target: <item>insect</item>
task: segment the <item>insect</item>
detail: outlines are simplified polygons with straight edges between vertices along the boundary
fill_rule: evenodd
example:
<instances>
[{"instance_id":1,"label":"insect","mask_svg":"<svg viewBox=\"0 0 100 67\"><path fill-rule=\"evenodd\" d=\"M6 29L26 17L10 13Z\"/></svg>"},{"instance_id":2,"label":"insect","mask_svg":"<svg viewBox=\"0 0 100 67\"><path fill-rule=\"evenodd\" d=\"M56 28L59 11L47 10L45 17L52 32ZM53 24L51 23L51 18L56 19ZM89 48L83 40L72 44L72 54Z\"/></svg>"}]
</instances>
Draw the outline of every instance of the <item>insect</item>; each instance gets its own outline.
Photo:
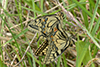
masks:
<instances>
[{"instance_id":1,"label":"insect","mask_svg":"<svg viewBox=\"0 0 100 67\"><path fill-rule=\"evenodd\" d=\"M53 37L48 37L46 41L44 41L40 47L36 50L35 55L38 56L45 56L44 61L43 59L43 63L48 64L50 63L60 56L68 47L69 46L70 46L75 43L74 42L72 39L71 37L70 39L70 35L69 37L66 32L61 28L60 27L58 31L57 29L54 33L53 31L54 35L51 36ZM55 34L55 32L56 32L56 33Z\"/></svg>"},{"instance_id":2,"label":"insect","mask_svg":"<svg viewBox=\"0 0 100 67\"><path fill-rule=\"evenodd\" d=\"M62 23L64 18L64 14L61 12L59 12L59 13L51 15L48 15L36 18L35 20L29 23L28 28L30 30L34 32L39 32L40 35L38 36L40 37L42 36L46 38L46 39L38 49L36 50L35 55L38 56L45 56L43 63L48 64L52 62L53 61L63 53L68 47L69 46L73 44L74 44L74 42L70 36L68 36L68 34L64 31L62 27Z\"/></svg>"},{"instance_id":3,"label":"insect","mask_svg":"<svg viewBox=\"0 0 100 67\"><path fill-rule=\"evenodd\" d=\"M36 19L29 23L28 28L30 31L35 32L39 32L40 37L43 36L44 37L48 37L52 32L54 27L58 24L60 24L62 27L63 22L62 24L64 18L64 14L61 12L56 13L58 14L48 15L44 16L36 18Z\"/></svg>"}]
</instances>

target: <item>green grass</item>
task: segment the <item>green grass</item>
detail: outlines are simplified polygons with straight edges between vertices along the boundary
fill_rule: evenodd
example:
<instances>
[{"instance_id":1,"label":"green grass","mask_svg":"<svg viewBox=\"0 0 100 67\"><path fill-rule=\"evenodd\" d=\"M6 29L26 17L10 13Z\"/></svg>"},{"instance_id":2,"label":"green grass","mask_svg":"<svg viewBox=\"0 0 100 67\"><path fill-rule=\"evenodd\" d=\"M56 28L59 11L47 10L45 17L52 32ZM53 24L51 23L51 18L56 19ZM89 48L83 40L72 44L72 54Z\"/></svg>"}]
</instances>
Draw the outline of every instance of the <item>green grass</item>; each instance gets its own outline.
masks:
<instances>
[{"instance_id":1,"label":"green grass","mask_svg":"<svg viewBox=\"0 0 100 67\"><path fill-rule=\"evenodd\" d=\"M20 64L20 67L28 67L26 66L33 67L45 67L48 65L43 65L41 59L43 60L43 56L38 58L34 55L34 51L37 49L37 45L38 47L40 46L42 41L40 39L39 42L37 42L35 41L38 36L36 37L31 45L29 43L34 36L34 33L28 31L27 26L28 22L24 23L27 19L31 18L33 19L37 18L37 16L41 14L41 16L50 14L54 14L61 10L62 8L59 6L58 10L51 8L54 8L53 4L49 1L48 0L49 5L46 4L43 0L35 2L34 1L36 0L29 1L31 0L27 0L21 1L22 0L17 1L17 0L14 1L14 5L8 0L5 1L7 2L1 3L4 1L0 1L0 4L5 4L1 7L0 5L0 18L3 20L0 20L1 24L0 25L0 57L1 55L0 60L0 66L8 67L6 66L7 64L5 63L12 64L10 63L14 60L15 54L18 61L21 61L22 58L28 46L30 46L30 47L27 52L22 61ZM72 66L81 67L87 65L88 62L97 56L98 51L100 51L100 29L99 31L100 23L100 19L97 15L97 13L99 14L100 12L98 8L99 8L100 2L99 0L96 0L96 2L89 0L90 1L86 2L88 0L80 0L80 2L79 2L76 0L68 0L68 5L65 4L67 3L63 1L63 6L66 10L71 12L77 22L75 21L69 21L69 18L66 18L66 15L65 11L61 11L63 12L65 16L64 23L64 29L68 28L75 34L77 33L77 41L74 46L77 46L75 47L70 47L76 49L74 51L72 48L72 51L78 52L76 56L71 55L73 54L69 52L68 54L66 51L57 59L57 64L54 62L49 64L50 67L70 67L69 63L70 64L72 64ZM80 36L85 39L84 41L79 39L79 35ZM67 59L68 59L74 62L76 63L74 64L66 60ZM92 62L91 67L95 67L95 63ZM49 9L53 9L47 13L44 13L48 10L51 10ZM16 61L14 61L12 65L13 66L14 66ZM78 22L80 24L80 28L77 24ZM66 24L70 25L67 28ZM6 60L10 61L8 62L6 62ZM70 32L70 30L65 30L68 31ZM4 55L4 53L6 54L8 55ZM14 26L19 25L16 27ZM89 5L89 6L87 5L88 3ZM2 8L3 10L3 11L1 10ZM89 10L86 9L88 8ZM65 20L67 19L68 21ZM14 55L13 57L11 56ZM6 58L8 59L4 59L5 58ZM61 0L60 2L62 2ZM73 25L74 23L75 25ZM76 27L74 26L76 25ZM9 49L8 47L9 45ZM14 8L11 8L12 7ZM80 33L81 32L83 33Z\"/></svg>"}]
</instances>

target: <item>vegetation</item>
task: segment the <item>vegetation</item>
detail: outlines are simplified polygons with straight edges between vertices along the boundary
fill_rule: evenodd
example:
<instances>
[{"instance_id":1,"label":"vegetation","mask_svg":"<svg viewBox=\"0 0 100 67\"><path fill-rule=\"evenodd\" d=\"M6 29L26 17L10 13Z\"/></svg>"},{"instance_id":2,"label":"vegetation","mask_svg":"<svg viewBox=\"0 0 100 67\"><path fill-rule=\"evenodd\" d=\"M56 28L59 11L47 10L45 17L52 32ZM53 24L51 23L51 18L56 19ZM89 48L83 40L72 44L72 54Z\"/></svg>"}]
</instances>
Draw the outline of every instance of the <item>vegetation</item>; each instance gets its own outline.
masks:
<instances>
[{"instance_id":1,"label":"vegetation","mask_svg":"<svg viewBox=\"0 0 100 67\"><path fill-rule=\"evenodd\" d=\"M100 1L98 0L57 0L47 0L49 1L43 0L1 0L0 3L0 51L0 66L3 67L7 67L12 66L12 67L16 66L23 67L48 67L46 66L53 67L83 67L83 66L87 67L92 66L90 67L95 67L100 66L100 56L99 58L100 52L100 9ZM64 13L65 17L64 22L63 20L64 25L64 29L68 32L70 32L74 34L77 39L76 43L71 47L70 47L56 60L48 65L44 64L42 64L40 60L44 58L42 57L36 57L34 54L35 50L42 44L43 40L38 40L40 41L36 42L38 35L36 37L36 33L30 32L27 27L29 21L30 21L40 16L48 15L57 13L57 12L61 11Z\"/></svg>"}]
</instances>

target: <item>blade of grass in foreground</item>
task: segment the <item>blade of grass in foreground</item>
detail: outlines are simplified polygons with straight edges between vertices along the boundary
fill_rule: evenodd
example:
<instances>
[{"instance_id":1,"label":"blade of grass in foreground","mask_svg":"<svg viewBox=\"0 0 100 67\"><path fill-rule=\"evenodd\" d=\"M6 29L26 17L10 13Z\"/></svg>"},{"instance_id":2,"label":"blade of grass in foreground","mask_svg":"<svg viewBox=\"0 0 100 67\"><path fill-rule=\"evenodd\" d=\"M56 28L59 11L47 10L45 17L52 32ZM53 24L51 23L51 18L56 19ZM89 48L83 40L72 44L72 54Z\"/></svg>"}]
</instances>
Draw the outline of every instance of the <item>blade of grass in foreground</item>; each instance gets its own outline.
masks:
<instances>
[{"instance_id":1,"label":"blade of grass in foreground","mask_svg":"<svg viewBox=\"0 0 100 67\"><path fill-rule=\"evenodd\" d=\"M33 54L31 48L30 49L32 56L33 63L33 67L37 67L36 66Z\"/></svg>"},{"instance_id":2,"label":"blade of grass in foreground","mask_svg":"<svg viewBox=\"0 0 100 67\"><path fill-rule=\"evenodd\" d=\"M5 65L1 59L0 57L0 67L7 67L6 64Z\"/></svg>"},{"instance_id":3,"label":"blade of grass in foreground","mask_svg":"<svg viewBox=\"0 0 100 67\"><path fill-rule=\"evenodd\" d=\"M89 45L89 44L83 42L83 43L79 43L78 41L76 49L77 50L77 57L76 57L76 67L81 67L81 64L84 57L86 53ZM83 44L84 45L85 44L85 46L84 47L82 47L83 49L81 50L81 49L79 49L79 44ZM80 51L81 51L81 52ZM80 53L80 54L79 54Z\"/></svg>"},{"instance_id":4,"label":"blade of grass in foreground","mask_svg":"<svg viewBox=\"0 0 100 67\"><path fill-rule=\"evenodd\" d=\"M91 22L89 28L89 32L91 32L93 25L93 23L95 19L98 7L99 1L100 0L97 0L94 10L92 20L91 18Z\"/></svg>"},{"instance_id":5,"label":"blade of grass in foreground","mask_svg":"<svg viewBox=\"0 0 100 67\"><path fill-rule=\"evenodd\" d=\"M33 9L34 11L35 9L35 4L34 0L32 0ZM36 19L36 15L35 11L34 12L34 16Z\"/></svg>"},{"instance_id":6,"label":"blade of grass in foreground","mask_svg":"<svg viewBox=\"0 0 100 67\"><path fill-rule=\"evenodd\" d=\"M66 58L64 54L65 53L62 54L64 63L64 67L68 67L67 64Z\"/></svg>"},{"instance_id":7,"label":"blade of grass in foreground","mask_svg":"<svg viewBox=\"0 0 100 67\"><path fill-rule=\"evenodd\" d=\"M57 67L61 67L60 66L61 55L60 57L59 55L57 63Z\"/></svg>"},{"instance_id":8,"label":"blade of grass in foreground","mask_svg":"<svg viewBox=\"0 0 100 67\"><path fill-rule=\"evenodd\" d=\"M100 21L100 16L96 24L93 29L91 34L94 36L99 27Z\"/></svg>"}]
</instances>

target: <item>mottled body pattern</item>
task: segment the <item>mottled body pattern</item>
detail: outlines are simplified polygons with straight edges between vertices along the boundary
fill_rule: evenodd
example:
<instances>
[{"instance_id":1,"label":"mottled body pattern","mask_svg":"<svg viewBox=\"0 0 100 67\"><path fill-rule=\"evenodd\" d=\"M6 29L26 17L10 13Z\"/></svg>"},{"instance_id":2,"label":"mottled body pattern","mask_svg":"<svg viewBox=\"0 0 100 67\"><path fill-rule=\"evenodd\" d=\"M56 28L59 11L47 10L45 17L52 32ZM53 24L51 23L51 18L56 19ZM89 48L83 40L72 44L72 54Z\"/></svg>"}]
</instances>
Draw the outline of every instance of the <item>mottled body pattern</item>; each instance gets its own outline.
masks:
<instances>
[{"instance_id":1,"label":"mottled body pattern","mask_svg":"<svg viewBox=\"0 0 100 67\"><path fill-rule=\"evenodd\" d=\"M38 56L45 56L43 63L48 64L53 61L63 53L68 47L69 46L73 44L74 42L70 36L68 36L68 34L63 30L62 25L64 17L65 16L61 13L57 13L59 14L49 15L48 15L41 17L39 17L33 21L34 22L29 23L28 27L29 29L30 30L34 32L39 32L40 36L39 37L43 36L43 37L47 38L46 39L38 49L36 50L35 55Z\"/></svg>"},{"instance_id":2,"label":"mottled body pattern","mask_svg":"<svg viewBox=\"0 0 100 67\"><path fill-rule=\"evenodd\" d=\"M39 17L29 23L28 28L30 30L33 32L38 32L40 36L46 37L51 36L49 35L53 32L53 28L58 24L60 24L62 27L63 23L64 22L62 22L64 18L64 14L60 12L59 13L51 15L47 15L45 16Z\"/></svg>"}]
</instances>

